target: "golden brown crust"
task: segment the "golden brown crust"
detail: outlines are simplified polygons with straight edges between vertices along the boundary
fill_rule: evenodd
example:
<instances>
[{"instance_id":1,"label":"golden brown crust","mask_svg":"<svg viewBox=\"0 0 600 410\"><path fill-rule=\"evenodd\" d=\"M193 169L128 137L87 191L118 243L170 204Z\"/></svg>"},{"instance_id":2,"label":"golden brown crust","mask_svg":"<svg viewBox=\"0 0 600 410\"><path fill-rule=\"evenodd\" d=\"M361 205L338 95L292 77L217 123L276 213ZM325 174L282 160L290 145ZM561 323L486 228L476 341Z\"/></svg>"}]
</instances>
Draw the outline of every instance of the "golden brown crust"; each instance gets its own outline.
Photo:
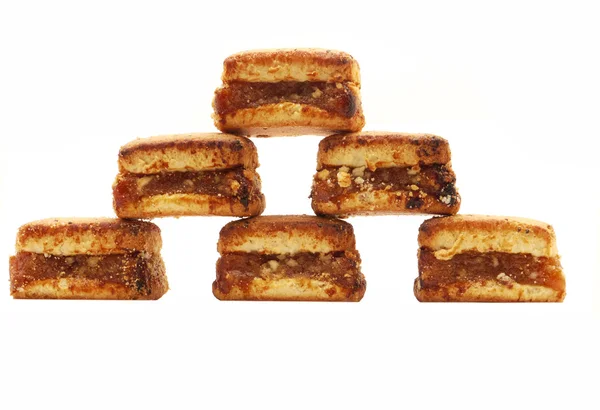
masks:
<instances>
[{"instance_id":1,"label":"golden brown crust","mask_svg":"<svg viewBox=\"0 0 600 410\"><path fill-rule=\"evenodd\" d=\"M355 249L355 239L352 225L340 220L303 215L286 216L263 216L231 222L224 226L221 231L218 246L219 253L238 252L256 252L266 254L291 254L302 252L325 253Z\"/></svg>"},{"instance_id":2,"label":"golden brown crust","mask_svg":"<svg viewBox=\"0 0 600 410\"><path fill-rule=\"evenodd\" d=\"M360 215L381 215L404 214L432 214L451 215L455 214L459 211L461 201L460 196L456 193L456 201L449 205L430 195L421 199L417 208L409 204L412 199L407 191L399 191L393 192L382 190L373 190L375 191L353 193L346 195L340 199L339 203L330 201L318 201L313 198L311 204L312 208L317 215L342 217Z\"/></svg>"},{"instance_id":3,"label":"golden brown crust","mask_svg":"<svg viewBox=\"0 0 600 410\"><path fill-rule=\"evenodd\" d=\"M223 82L238 81L261 82L297 81L321 81L336 82L349 81L360 85L360 73L358 64L351 55L340 51L311 48L297 48L295 49L276 49L243 51L232 55L225 59L222 78Z\"/></svg>"},{"instance_id":4,"label":"golden brown crust","mask_svg":"<svg viewBox=\"0 0 600 410\"><path fill-rule=\"evenodd\" d=\"M246 290L236 286L232 288L228 293L224 293L219 290L215 281L213 284L213 293L216 298L220 300L275 301L326 301L357 302L361 300L364 295L366 289L366 285L358 289L353 290L347 289L329 282L305 278L284 278L276 280L264 280L261 278L255 278ZM358 274L362 277L362 273ZM364 283L364 276L362 282Z\"/></svg>"},{"instance_id":5,"label":"golden brown crust","mask_svg":"<svg viewBox=\"0 0 600 410\"><path fill-rule=\"evenodd\" d=\"M253 169L259 166L256 147L253 142L246 138L230 134L216 133L194 133L190 134L166 135L134 140L121 148L119 155L119 165L120 171L138 174L152 174L167 171L197 171L233 168L239 166Z\"/></svg>"},{"instance_id":6,"label":"golden brown crust","mask_svg":"<svg viewBox=\"0 0 600 410\"><path fill-rule=\"evenodd\" d=\"M149 222L116 219L110 218L55 218L31 222L22 226L18 231L16 245L17 251L56 255L78 255L83 254L96 255L120 254L132 252L146 252L152 254L159 254L162 246L160 229L155 225Z\"/></svg>"},{"instance_id":7,"label":"golden brown crust","mask_svg":"<svg viewBox=\"0 0 600 410\"><path fill-rule=\"evenodd\" d=\"M214 124L220 131L249 136L287 136L310 135L327 135L333 132L352 132L361 130L365 123L360 102L357 95L358 107L356 113L350 118L329 112L311 105L284 102L276 104L268 104L253 108L240 109L223 117L213 113Z\"/></svg>"},{"instance_id":8,"label":"golden brown crust","mask_svg":"<svg viewBox=\"0 0 600 410\"><path fill-rule=\"evenodd\" d=\"M429 134L397 133L374 131L333 135L325 138L320 142L317 160L317 171L326 166L345 166L357 168L365 166L372 170L385 167L405 167L417 165L446 164L451 161L451 154L448 142L441 137Z\"/></svg>"},{"instance_id":9,"label":"golden brown crust","mask_svg":"<svg viewBox=\"0 0 600 410\"><path fill-rule=\"evenodd\" d=\"M456 254L468 251L488 252L493 251L509 253L528 253L538 257L558 257L554 230L549 224L529 219L510 217L474 215L458 215L455 216L429 219L420 226L418 240L419 246L434 251L436 258L447 260Z\"/></svg>"},{"instance_id":10,"label":"golden brown crust","mask_svg":"<svg viewBox=\"0 0 600 410\"><path fill-rule=\"evenodd\" d=\"M161 258L157 257L150 274L149 292L140 292L134 287L127 286L121 283L112 283L99 280L92 280L85 278L60 278L39 280L33 281L22 287L11 291L12 297L16 299L76 299L99 300L158 300L168 291L168 284L164 264Z\"/></svg>"},{"instance_id":11,"label":"golden brown crust","mask_svg":"<svg viewBox=\"0 0 600 410\"><path fill-rule=\"evenodd\" d=\"M138 200L124 201L115 206L115 213L122 218L137 218L146 219L159 217L180 216L232 216L243 217L260 215L266 207L266 201L263 194L250 196L247 207L234 198L213 195L197 194L164 194L145 197Z\"/></svg>"},{"instance_id":12,"label":"golden brown crust","mask_svg":"<svg viewBox=\"0 0 600 410\"><path fill-rule=\"evenodd\" d=\"M548 287L533 285L525 285L513 283L509 286L500 283L496 281L491 281L455 284L433 289L420 287L419 279L417 278L414 283L414 293L416 298L421 302L562 302L566 295L565 291L555 290Z\"/></svg>"}]
</instances>

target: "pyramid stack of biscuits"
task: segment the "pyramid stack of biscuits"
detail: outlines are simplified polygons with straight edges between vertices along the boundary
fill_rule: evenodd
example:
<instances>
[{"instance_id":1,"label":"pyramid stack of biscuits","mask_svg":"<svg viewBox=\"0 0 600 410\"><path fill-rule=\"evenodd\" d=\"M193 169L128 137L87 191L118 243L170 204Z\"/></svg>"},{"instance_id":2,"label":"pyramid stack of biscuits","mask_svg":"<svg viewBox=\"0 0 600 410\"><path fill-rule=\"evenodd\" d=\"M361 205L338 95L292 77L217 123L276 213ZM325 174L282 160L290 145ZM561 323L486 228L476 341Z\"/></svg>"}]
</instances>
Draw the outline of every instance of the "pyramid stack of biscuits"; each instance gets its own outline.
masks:
<instances>
[{"instance_id":1,"label":"pyramid stack of biscuits","mask_svg":"<svg viewBox=\"0 0 600 410\"><path fill-rule=\"evenodd\" d=\"M448 141L436 135L381 131L362 131L365 124L360 93L361 85L359 64L351 55L340 51L317 49L279 49L241 52L225 58L221 85L215 92L213 101L215 132L150 137L131 141L119 150L119 173L113 186L113 204L118 219L52 219L25 224L18 233L17 252L10 260L11 295L23 299L159 299L168 289L165 268L160 256L161 238L159 227L144 220L160 217L203 216L230 216L242 218L224 226L220 232L213 295L221 300L322 301L360 301L367 290L352 225L340 219L360 215L374 217L378 215L427 214L437 215L421 224L418 234L418 275L414 283L414 294L420 302L561 302L565 296L565 281L551 225L525 218L458 214L461 204ZM310 197L315 215L261 215L266 209L270 193L262 193L258 153L251 137L290 137L305 135L325 136L319 144Z\"/></svg>"}]
</instances>

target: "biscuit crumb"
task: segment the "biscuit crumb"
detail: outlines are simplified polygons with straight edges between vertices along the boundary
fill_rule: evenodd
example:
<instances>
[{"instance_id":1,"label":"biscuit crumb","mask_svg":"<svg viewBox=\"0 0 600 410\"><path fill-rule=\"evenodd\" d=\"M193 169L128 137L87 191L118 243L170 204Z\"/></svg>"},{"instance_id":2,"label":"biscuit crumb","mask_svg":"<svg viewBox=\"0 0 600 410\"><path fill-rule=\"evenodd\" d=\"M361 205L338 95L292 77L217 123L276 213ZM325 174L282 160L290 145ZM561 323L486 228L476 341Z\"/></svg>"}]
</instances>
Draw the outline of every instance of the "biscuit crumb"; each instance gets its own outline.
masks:
<instances>
[{"instance_id":1,"label":"biscuit crumb","mask_svg":"<svg viewBox=\"0 0 600 410\"><path fill-rule=\"evenodd\" d=\"M365 182L363 178L359 177L356 177L354 181L355 181L356 184L361 185Z\"/></svg>"},{"instance_id":2,"label":"biscuit crumb","mask_svg":"<svg viewBox=\"0 0 600 410\"><path fill-rule=\"evenodd\" d=\"M142 190L153 178L152 176L147 176L139 178L136 180L138 190Z\"/></svg>"},{"instance_id":3,"label":"biscuit crumb","mask_svg":"<svg viewBox=\"0 0 600 410\"><path fill-rule=\"evenodd\" d=\"M441 202L447 205L450 205L452 199L451 195L448 195L444 196L440 196L439 199Z\"/></svg>"},{"instance_id":4,"label":"biscuit crumb","mask_svg":"<svg viewBox=\"0 0 600 410\"><path fill-rule=\"evenodd\" d=\"M268 262L269 268L273 271L277 270L277 269L279 266L279 262L278 262L275 260L269 260Z\"/></svg>"},{"instance_id":5,"label":"biscuit crumb","mask_svg":"<svg viewBox=\"0 0 600 410\"><path fill-rule=\"evenodd\" d=\"M513 282L513 279L511 278L503 272L502 272L495 278L498 280L503 283L507 284Z\"/></svg>"},{"instance_id":6,"label":"biscuit crumb","mask_svg":"<svg viewBox=\"0 0 600 410\"><path fill-rule=\"evenodd\" d=\"M230 184L231 189L234 195L237 194L238 191L240 187L240 183L237 181L236 180L232 180Z\"/></svg>"},{"instance_id":7,"label":"biscuit crumb","mask_svg":"<svg viewBox=\"0 0 600 410\"><path fill-rule=\"evenodd\" d=\"M419 189L420 188L416 185L412 184L411 186L410 184L410 189L414 191L418 191Z\"/></svg>"},{"instance_id":8,"label":"biscuit crumb","mask_svg":"<svg viewBox=\"0 0 600 410\"><path fill-rule=\"evenodd\" d=\"M323 94L321 90L320 89L315 87L314 90L314 92L310 95L314 98L318 98Z\"/></svg>"},{"instance_id":9,"label":"biscuit crumb","mask_svg":"<svg viewBox=\"0 0 600 410\"><path fill-rule=\"evenodd\" d=\"M495 256L493 256L492 259L492 263L493 267L498 267L499 265L499 261L497 257Z\"/></svg>"},{"instance_id":10,"label":"biscuit crumb","mask_svg":"<svg viewBox=\"0 0 600 410\"><path fill-rule=\"evenodd\" d=\"M407 173L409 176L413 176L418 174L420 171L420 166L418 165L416 165L407 169Z\"/></svg>"},{"instance_id":11,"label":"biscuit crumb","mask_svg":"<svg viewBox=\"0 0 600 410\"><path fill-rule=\"evenodd\" d=\"M298 262L295 260L291 258L286 261L286 264L291 267L295 267L298 266Z\"/></svg>"},{"instance_id":12,"label":"biscuit crumb","mask_svg":"<svg viewBox=\"0 0 600 410\"><path fill-rule=\"evenodd\" d=\"M336 84L336 88L341 89L343 88L342 84L338 82Z\"/></svg>"},{"instance_id":13,"label":"biscuit crumb","mask_svg":"<svg viewBox=\"0 0 600 410\"><path fill-rule=\"evenodd\" d=\"M330 171L326 169L323 169L317 173L317 177L321 180L325 180L329 177L330 173Z\"/></svg>"},{"instance_id":14,"label":"biscuit crumb","mask_svg":"<svg viewBox=\"0 0 600 410\"><path fill-rule=\"evenodd\" d=\"M352 171L352 175L356 177L364 177L364 171L366 167L364 166L356 168L355 167Z\"/></svg>"},{"instance_id":15,"label":"biscuit crumb","mask_svg":"<svg viewBox=\"0 0 600 410\"><path fill-rule=\"evenodd\" d=\"M349 173L345 172L340 169L340 170L337 174L338 185L343 188L348 187L351 185L351 177Z\"/></svg>"}]
</instances>

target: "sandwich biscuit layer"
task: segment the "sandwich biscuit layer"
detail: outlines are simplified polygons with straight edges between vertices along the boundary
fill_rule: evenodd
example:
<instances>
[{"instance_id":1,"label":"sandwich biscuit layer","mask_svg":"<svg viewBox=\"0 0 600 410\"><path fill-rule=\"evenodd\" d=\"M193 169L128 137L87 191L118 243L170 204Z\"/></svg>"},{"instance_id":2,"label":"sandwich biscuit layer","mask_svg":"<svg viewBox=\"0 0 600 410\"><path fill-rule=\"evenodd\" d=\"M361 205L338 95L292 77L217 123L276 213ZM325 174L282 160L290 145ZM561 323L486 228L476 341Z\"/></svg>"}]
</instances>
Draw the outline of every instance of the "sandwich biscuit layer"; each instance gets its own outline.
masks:
<instances>
[{"instance_id":1,"label":"sandwich biscuit layer","mask_svg":"<svg viewBox=\"0 0 600 410\"><path fill-rule=\"evenodd\" d=\"M419 301L452 301L561 302L566 294L566 283L556 246L554 231L550 225L530 219L473 215L456 216L430 219L422 224L419 233L419 275L415 282L415 295Z\"/></svg>"}]
</instances>

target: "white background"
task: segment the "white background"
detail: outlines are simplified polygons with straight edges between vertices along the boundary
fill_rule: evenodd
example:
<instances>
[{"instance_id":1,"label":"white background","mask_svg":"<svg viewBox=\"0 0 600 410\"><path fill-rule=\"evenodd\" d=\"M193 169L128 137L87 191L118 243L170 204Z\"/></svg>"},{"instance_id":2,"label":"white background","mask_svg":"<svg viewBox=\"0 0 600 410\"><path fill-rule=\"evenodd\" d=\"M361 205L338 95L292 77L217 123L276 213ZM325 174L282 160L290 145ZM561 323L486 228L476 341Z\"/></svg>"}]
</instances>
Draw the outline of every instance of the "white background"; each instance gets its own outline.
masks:
<instances>
[{"instance_id":1,"label":"white background","mask_svg":"<svg viewBox=\"0 0 600 410\"><path fill-rule=\"evenodd\" d=\"M392 5L377 1L328 3L305 0L301 2L164 2L2 2L0 6L0 253L5 258L4 291L0 292L0 409L43 408L287 409L300 408L597 408L599 299L598 230L600 213L597 157L599 80L597 15L590 2L411 2ZM350 53L361 63L363 105L368 129L435 133L449 139L463 205L461 212L525 216L555 225L569 292L564 304L418 304L411 291L417 272L417 229L424 217L352 217L369 288L359 304L218 302L211 293L219 230L230 218L159 219L171 291L158 302L13 301L9 296L8 263L18 226L34 219L58 216L112 216L111 184L116 173L118 147L135 138L168 133L215 131L210 117L212 92L219 85L223 58L243 49L305 46L339 49ZM256 139L268 213L311 213L308 197L318 142L318 137Z\"/></svg>"}]
</instances>

